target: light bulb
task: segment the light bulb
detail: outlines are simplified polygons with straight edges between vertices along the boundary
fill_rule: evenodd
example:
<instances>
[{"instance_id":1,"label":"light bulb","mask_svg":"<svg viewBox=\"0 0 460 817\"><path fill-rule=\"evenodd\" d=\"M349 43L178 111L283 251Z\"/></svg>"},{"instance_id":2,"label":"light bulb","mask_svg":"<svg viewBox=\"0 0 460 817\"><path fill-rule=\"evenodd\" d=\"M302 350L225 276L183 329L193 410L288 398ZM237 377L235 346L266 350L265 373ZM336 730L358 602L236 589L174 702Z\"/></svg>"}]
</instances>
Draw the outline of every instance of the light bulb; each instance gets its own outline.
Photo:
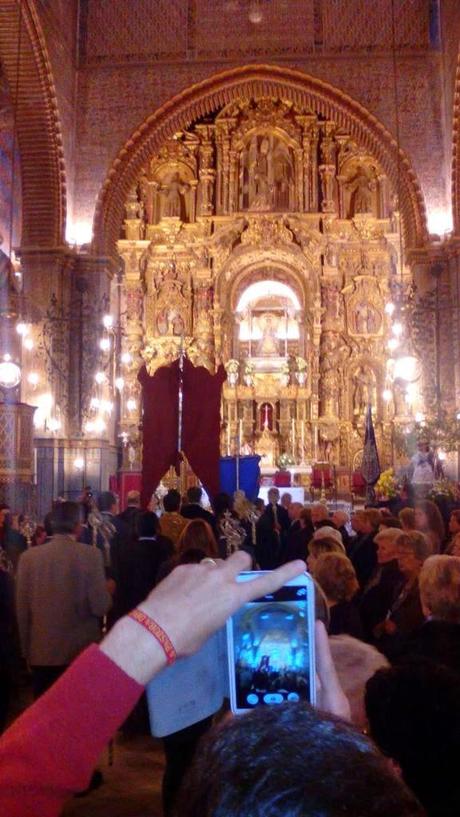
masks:
<instances>
[{"instance_id":1,"label":"light bulb","mask_svg":"<svg viewBox=\"0 0 460 817\"><path fill-rule=\"evenodd\" d=\"M441 461L445 461L447 457L447 455L445 451L443 450L439 450L438 455L439 460Z\"/></svg>"},{"instance_id":2,"label":"light bulb","mask_svg":"<svg viewBox=\"0 0 460 817\"><path fill-rule=\"evenodd\" d=\"M420 412L416 412L415 415L415 421L418 423L420 423L424 421L424 414Z\"/></svg>"},{"instance_id":3,"label":"light bulb","mask_svg":"<svg viewBox=\"0 0 460 817\"><path fill-rule=\"evenodd\" d=\"M113 316L109 314L107 314L103 316L103 320L102 320L104 327L108 329L112 327L113 325Z\"/></svg>"},{"instance_id":4,"label":"light bulb","mask_svg":"<svg viewBox=\"0 0 460 817\"><path fill-rule=\"evenodd\" d=\"M90 403L90 408L94 409L98 409L100 405L100 401L99 398L95 397L92 397Z\"/></svg>"},{"instance_id":5,"label":"light bulb","mask_svg":"<svg viewBox=\"0 0 460 817\"><path fill-rule=\"evenodd\" d=\"M394 313L395 309L395 304L391 302L387 302L385 306L385 312L389 315L391 316Z\"/></svg>"},{"instance_id":6,"label":"light bulb","mask_svg":"<svg viewBox=\"0 0 460 817\"><path fill-rule=\"evenodd\" d=\"M6 389L17 387L21 379L21 370L19 366L13 362L11 360L9 355L5 355L3 360L0 364L0 386Z\"/></svg>"},{"instance_id":7,"label":"light bulb","mask_svg":"<svg viewBox=\"0 0 460 817\"><path fill-rule=\"evenodd\" d=\"M95 374L95 379L96 383L101 384L103 384L105 381L106 377L104 373L105 372L100 371Z\"/></svg>"},{"instance_id":8,"label":"light bulb","mask_svg":"<svg viewBox=\"0 0 460 817\"><path fill-rule=\"evenodd\" d=\"M132 358L130 353L128 352L124 352L121 356L121 362L124 364L128 364L131 362Z\"/></svg>"},{"instance_id":9,"label":"light bulb","mask_svg":"<svg viewBox=\"0 0 460 817\"><path fill-rule=\"evenodd\" d=\"M48 423L48 427L51 432L53 432L58 431L61 427L61 422L58 418L52 417L50 417Z\"/></svg>"},{"instance_id":10,"label":"light bulb","mask_svg":"<svg viewBox=\"0 0 460 817\"><path fill-rule=\"evenodd\" d=\"M460 410L458 413L457 411L456 418L458 420L460 420Z\"/></svg>"},{"instance_id":11,"label":"light bulb","mask_svg":"<svg viewBox=\"0 0 460 817\"><path fill-rule=\"evenodd\" d=\"M127 407L128 411L133 411L136 409L137 405L136 400L135 400L131 398L127 400Z\"/></svg>"},{"instance_id":12,"label":"light bulb","mask_svg":"<svg viewBox=\"0 0 460 817\"><path fill-rule=\"evenodd\" d=\"M92 421L87 421L85 425L85 431L88 433L92 433L94 430L94 422Z\"/></svg>"},{"instance_id":13,"label":"light bulb","mask_svg":"<svg viewBox=\"0 0 460 817\"><path fill-rule=\"evenodd\" d=\"M390 351L393 351L397 349L399 345L399 341L398 339L393 337L388 341L387 346Z\"/></svg>"},{"instance_id":14,"label":"light bulb","mask_svg":"<svg viewBox=\"0 0 460 817\"><path fill-rule=\"evenodd\" d=\"M37 372L30 372L28 376L27 375L27 380L30 385L35 386L38 384L40 378Z\"/></svg>"},{"instance_id":15,"label":"light bulb","mask_svg":"<svg viewBox=\"0 0 460 817\"><path fill-rule=\"evenodd\" d=\"M99 344L101 350L104 351L109 351L111 346L109 338L104 337L100 339Z\"/></svg>"},{"instance_id":16,"label":"light bulb","mask_svg":"<svg viewBox=\"0 0 460 817\"><path fill-rule=\"evenodd\" d=\"M98 433L102 433L106 428L106 424L102 417L97 417L94 423L94 430Z\"/></svg>"},{"instance_id":17,"label":"light bulb","mask_svg":"<svg viewBox=\"0 0 460 817\"><path fill-rule=\"evenodd\" d=\"M22 336L24 336L28 334L28 326L23 322L19 322L16 326L16 331Z\"/></svg>"},{"instance_id":18,"label":"light bulb","mask_svg":"<svg viewBox=\"0 0 460 817\"><path fill-rule=\"evenodd\" d=\"M393 334L397 337L399 337L403 332L403 325L399 322L397 322L393 324L392 329Z\"/></svg>"},{"instance_id":19,"label":"light bulb","mask_svg":"<svg viewBox=\"0 0 460 817\"><path fill-rule=\"evenodd\" d=\"M382 393L382 396L385 401L388 402L392 399L392 391L389 389L384 389Z\"/></svg>"},{"instance_id":20,"label":"light bulb","mask_svg":"<svg viewBox=\"0 0 460 817\"><path fill-rule=\"evenodd\" d=\"M76 457L74 461L74 466L77 470L81 470L80 471L84 469L84 462L83 458L79 457Z\"/></svg>"},{"instance_id":21,"label":"light bulb","mask_svg":"<svg viewBox=\"0 0 460 817\"><path fill-rule=\"evenodd\" d=\"M27 350L31 351L34 347L34 342L32 338L26 338L24 341L24 346Z\"/></svg>"},{"instance_id":22,"label":"light bulb","mask_svg":"<svg viewBox=\"0 0 460 817\"><path fill-rule=\"evenodd\" d=\"M119 377L115 379L115 387L121 392L124 387L124 379L121 377Z\"/></svg>"}]
</instances>

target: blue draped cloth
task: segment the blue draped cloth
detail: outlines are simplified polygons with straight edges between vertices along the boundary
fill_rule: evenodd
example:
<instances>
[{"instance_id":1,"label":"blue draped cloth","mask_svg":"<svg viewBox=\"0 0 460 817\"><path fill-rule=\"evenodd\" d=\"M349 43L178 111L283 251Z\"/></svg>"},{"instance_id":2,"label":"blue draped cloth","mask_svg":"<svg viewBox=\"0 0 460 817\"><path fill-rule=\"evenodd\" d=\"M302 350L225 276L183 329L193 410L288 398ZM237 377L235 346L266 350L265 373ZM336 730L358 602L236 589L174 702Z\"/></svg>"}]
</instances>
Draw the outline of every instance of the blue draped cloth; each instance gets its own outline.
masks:
<instances>
[{"instance_id":1,"label":"blue draped cloth","mask_svg":"<svg viewBox=\"0 0 460 817\"><path fill-rule=\"evenodd\" d=\"M247 498L253 503L258 496L260 480L260 472L259 463L261 458L257 455L250 455L239 457L239 489L244 491ZM220 490L232 495L237 489L237 457L220 457Z\"/></svg>"}]
</instances>

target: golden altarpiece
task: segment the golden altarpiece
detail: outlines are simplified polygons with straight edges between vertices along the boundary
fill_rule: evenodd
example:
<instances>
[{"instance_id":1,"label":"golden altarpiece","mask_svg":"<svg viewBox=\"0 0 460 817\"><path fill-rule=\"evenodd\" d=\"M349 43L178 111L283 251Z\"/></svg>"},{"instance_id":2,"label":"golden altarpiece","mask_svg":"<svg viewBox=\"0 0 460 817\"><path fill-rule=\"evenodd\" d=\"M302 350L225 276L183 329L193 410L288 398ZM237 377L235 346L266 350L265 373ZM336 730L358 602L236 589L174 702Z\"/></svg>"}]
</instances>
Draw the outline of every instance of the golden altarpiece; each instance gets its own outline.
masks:
<instances>
[{"instance_id":1,"label":"golden altarpiece","mask_svg":"<svg viewBox=\"0 0 460 817\"><path fill-rule=\"evenodd\" d=\"M288 453L297 464L326 460L351 471L360 460L366 405L371 402L383 465L393 462L392 424L406 420L411 410L403 394L393 390L387 403L389 317L384 309L395 288L402 286L398 213L388 179L373 157L333 122L280 99L262 98L231 103L211 117L198 121L166 142L149 160L126 202L124 228L117 248L124 262L123 310L126 316L124 344L132 359L123 401L137 396L136 373L143 360L151 371L178 356L181 343L194 363L213 369L221 360L227 368L222 410L222 453L257 451L266 466L275 466L280 454ZM140 417L122 410L126 434L137 427Z\"/></svg>"}]
</instances>

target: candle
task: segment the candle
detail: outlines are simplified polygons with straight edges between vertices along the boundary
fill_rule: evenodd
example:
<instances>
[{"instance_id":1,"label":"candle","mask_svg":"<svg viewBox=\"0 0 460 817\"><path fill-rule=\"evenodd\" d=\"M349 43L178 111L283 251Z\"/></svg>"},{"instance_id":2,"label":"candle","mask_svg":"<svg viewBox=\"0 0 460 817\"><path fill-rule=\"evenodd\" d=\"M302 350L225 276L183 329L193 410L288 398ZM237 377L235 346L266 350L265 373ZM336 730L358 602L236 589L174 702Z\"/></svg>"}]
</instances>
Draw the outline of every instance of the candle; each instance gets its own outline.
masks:
<instances>
[{"instance_id":1,"label":"candle","mask_svg":"<svg viewBox=\"0 0 460 817\"><path fill-rule=\"evenodd\" d=\"M228 419L227 424L227 456L231 456L231 446L230 427L230 423Z\"/></svg>"},{"instance_id":2,"label":"candle","mask_svg":"<svg viewBox=\"0 0 460 817\"><path fill-rule=\"evenodd\" d=\"M301 460L302 464L304 462L305 442L305 426L303 420L301 423Z\"/></svg>"},{"instance_id":3,"label":"candle","mask_svg":"<svg viewBox=\"0 0 460 817\"><path fill-rule=\"evenodd\" d=\"M238 441L238 448L240 454L241 452L241 448L243 441L243 420L241 419L239 420Z\"/></svg>"}]
</instances>

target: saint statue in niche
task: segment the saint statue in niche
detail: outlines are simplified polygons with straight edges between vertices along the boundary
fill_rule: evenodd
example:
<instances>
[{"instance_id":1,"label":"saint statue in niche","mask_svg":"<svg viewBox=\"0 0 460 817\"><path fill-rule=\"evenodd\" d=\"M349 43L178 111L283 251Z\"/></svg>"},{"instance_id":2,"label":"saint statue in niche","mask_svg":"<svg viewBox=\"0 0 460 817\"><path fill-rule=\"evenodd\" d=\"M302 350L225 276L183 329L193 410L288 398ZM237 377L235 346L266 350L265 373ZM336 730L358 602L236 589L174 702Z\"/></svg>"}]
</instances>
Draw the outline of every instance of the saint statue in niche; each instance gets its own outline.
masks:
<instances>
[{"instance_id":1,"label":"saint statue in niche","mask_svg":"<svg viewBox=\"0 0 460 817\"><path fill-rule=\"evenodd\" d=\"M351 192L349 212L350 217L360 214L365 214L372 213L372 192L375 188L375 183L369 177L364 168L360 167L353 178L346 185Z\"/></svg>"},{"instance_id":2,"label":"saint statue in niche","mask_svg":"<svg viewBox=\"0 0 460 817\"><path fill-rule=\"evenodd\" d=\"M374 308L367 302L361 302L356 305L354 313L354 321L356 333L363 335L378 333L380 323L378 314Z\"/></svg>"},{"instance_id":3,"label":"saint statue in niche","mask_svg":"<svg viewBox=\"0 0 460 817\"><path fill-rule=\"evenodd\" d=\"M171 178L161 187L162 209L161 207L162 216L167 217L179 217L182 221L186 221L185 193L189 190L189 185L181 181L179 173L175 172Z\"/></svg>"},{"instance_id":4,"label":"saint statue in niche","mask_svg":"<svg viewBox=\"0 0 460 817\"><path fill-rule=\"evenodd\" d=\"M156 323L158 332L161 336L169 335L178 336L183 336L185 328L183 319L179 312L175 309L169 309L165 308L158 314Z\"/></svg>"},{"instance_id":5,"label":"saint statue in niche","mask_svg":"<svg viewBox=\"0 0 460 817\"><path fill-rule=\"evenodd\" d=\"M259 356L270 357L279 356L279 343L277 335L280 319L275 313L263 313L259 319L259 326L262 333L262 336L257 345L256 354Z\"/></svg>"},{"instance_id":6,"label":"saint statue in niche","mask_svg":"<svg viewBox=\"0 0 460 817\"><path fill-rule=\"evenodd\" d=\"M283 147L279 145L274 154L273 161L274 197L274 209L281 211L288 211L290 208L290 188L292 181L292 166L289 155Z\"/></svg>"},{"instance_id":7,"label":"saint statue in niche","mask_svg":"<svg viewBox=\"0 0 460 817\"><path fill-rule=\"evenodd\" d=\"M253 192L249 201L249 208L255 210L266 210L270 208L271 204L271 193L269 181L269 166L271 158L271 150L268 138L264 138L261 142L259 149L253 162L250 168L250 174L253 180Z\"/></svg>"},{"instance_id":8,"label":"saint statue in niche","mask_svg":"<svg viewBox=\"0 0 460 817\"><path fill-rule=\"evenodd\" d=\"M353 410L354 415L364 417L369 404L375 408L375 375L369 367L365 366L361 366L354 375Z\"/></svg>"}]
</instances>

